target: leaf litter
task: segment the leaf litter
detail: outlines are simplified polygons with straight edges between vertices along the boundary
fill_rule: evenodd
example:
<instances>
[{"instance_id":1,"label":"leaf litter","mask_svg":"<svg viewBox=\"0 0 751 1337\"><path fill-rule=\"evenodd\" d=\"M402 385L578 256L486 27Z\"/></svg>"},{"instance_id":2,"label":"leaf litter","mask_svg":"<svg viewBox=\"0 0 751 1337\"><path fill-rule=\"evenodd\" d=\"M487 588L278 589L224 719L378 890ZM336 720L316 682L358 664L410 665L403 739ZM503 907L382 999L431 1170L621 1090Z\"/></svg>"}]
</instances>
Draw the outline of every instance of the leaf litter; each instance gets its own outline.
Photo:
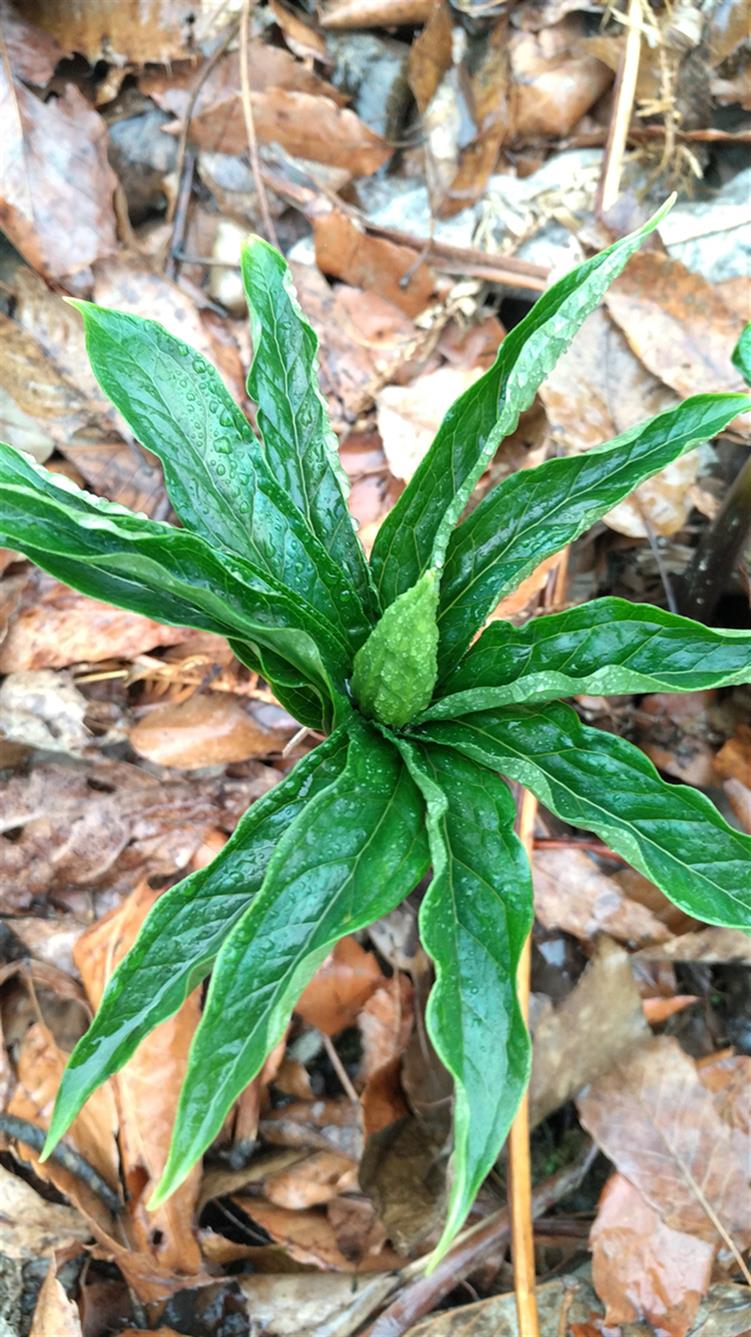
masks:
<instances>
[{"instance_id":1,"label":"leaf litter","mask_svg":"<svg viewBox=\"0 0 751 1337\"><path fill-rule=\"evenodd\" d=\"M261 179L249 169L235 4L68 7L3 3L0 90L8 124L0 195L3 436L88 488L159 519L170 518L159 467L105 399L87 368L79 319L59 298L67 293L153 317L210 357L242 404L249 340L232 292L241 237L263 227L258 199L264 182L304 308L319 334L322 377L365 546L419 462L447 404L478 375L548 275L583 257L595 233L645 215L644 193L679 185L679 206L654 248L636 257L547 382L529 422L489 466L488 483L552 454L577 454L698 389L738 388L730 355L746 314L745 257L730 193L749 116L742 84L749 65L740 5L656 8L641 37L642 66L618 213L597 214L595 195L610 127L613 77L626 41L622 17L597 2L521 0L504 10L400 0L334 0L300 10L271 0L254 8L249 70ZM308 746L257 675L228 660L216 641L83 599L9 552L0 560L0 912L3 1117L0 1173L1 1253L20 1266L47 1257L19 1330L42 1337L151 1330L194 1337L356 1333L407 1288L438 1227L447 1166L448 1087L424 1029L428 963L414 943L414 905L338 945L304 994L282 1046L241 1099L200 1174L154 1216L143 1205L162 1166L179 1079L202 1003L197 992L87 1107L70 1134L75 1170L37 1161L29 1127L44 1128L61 1066L112 970L158 892L221 847L241 814ZM579 1194L553 1206L537 1236L541 1333L582 1337L605 1331L736 1337L751 1326L739 1262L748 1246L749 1017L740 1001L751 963L744 935L688 921L595 841L585 845L544 814L536 833L534 1145L539 1180L588 1133L602 1152ZM609 593L668 605L683 598L681 575L741 464L748 428L740 419L726 435L644 485L569 555L568 601ZM639 740L666 776L697 780L749 829L751 785L747 688L719 696L611 700L609 728ZM470 1273L476 1303L459 1287L410 1330L428 1336L513 1332L505 1245ZM748 564L742 557L713 613L717 625L748 625ZM543 566L499 613L520 622L533 614L552 577ZM506 1201L502 1162L480 1193L472 1221L481 1222ZM114 1216L91 1187L87 1165L124 1201ZM103 1300L113 1267L124 1282L113 1323ZM145 156L129 160L121 128L132 117Z\"/></svg>"}]
</instances>

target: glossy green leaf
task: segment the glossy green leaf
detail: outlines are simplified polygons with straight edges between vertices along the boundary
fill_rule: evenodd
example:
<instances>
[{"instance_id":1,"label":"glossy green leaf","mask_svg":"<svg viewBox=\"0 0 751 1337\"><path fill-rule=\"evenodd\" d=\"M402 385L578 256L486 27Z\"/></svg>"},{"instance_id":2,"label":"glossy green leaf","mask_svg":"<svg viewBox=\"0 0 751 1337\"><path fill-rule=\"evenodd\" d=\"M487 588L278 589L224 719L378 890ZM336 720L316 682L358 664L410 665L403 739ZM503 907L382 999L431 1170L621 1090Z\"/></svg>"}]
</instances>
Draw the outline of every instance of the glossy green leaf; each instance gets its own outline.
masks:
<instances>
[{"instance_id":1,"label":"glossy green leaf","mask_svg":"<svg viewBox=\"0 0 751 1337\"><path fill-rule=\"evenodd\" d=\"M194 627L267 647L292 663L329 698L336 699L349 671L349 647L315 609L236 556L218 553L195 534L145 518L79 489L63 477L48 472L28 457L0 443L0 543L20 551L61 580L87 594L169 624Z\"/></svg>"},{"instance_id":2,"label":"glossy green leaf","mask_svg":"<svg viewBox=\"0 0 751 1337\"><path fill-rule=\"evenodd\" d=\"M513 474L490 492L454 533L449 544L441 586L439 617L439 675L452 670L469 642L502 597L517 586L545 558L570 543L647 478L702 441L711 439L751 403L746 394L698 395L582 455L551 459L538 467Z\"/></svg>"},{"instance_id":3,"label":"glossy green leaf","mask_svg":"<svg viewBox=\"0 0 751 1337\"><path fill-rule=\"evenodd\" d=\"M733 364L738 368L747 384L751 385L751 321L745 327L732 354Z\"/></svg>"},{"instance_id":4,"label":"glossy green leaf","mask_svg":"<svg viewBox=\"0 0 751 1337\"><path fill-rule=\"evenodd\" d=\"M478 479L491 460L502 440L514 430L522 412L532 404L536 391L635 250L656 227L672 204L672 199L641 228L568 273L539 298L530 312L505 337L493 366L453 404L446 415L431 448L380 529L373 548L371 564L383 607L391 603L400 593L414 585L428 566L440 567L452 529L459 518Z\"/></svg>"},{"instance_id":5,"label":"glossy green leaf","mask_svg":"<svg viewBox=\"0 0 751 1337\"><path fill-rule=\"evenodd\" d=\"M459 751L479 763L499 771L527 786L549 809L565 821L591 831L658 886L682 911L707 923L751 930L751 838L729 826L706 796L691 788L665 783L642 751L618 736L584 726L571 708L558 703L538 706L516 706L474 713L454 722L434 723L420 727L421 735Z\"/></svg>"},{"instance_id":6,"label":"glossy green leaf","mask_svg":"<svg viewBox=\"0 0 751 1337\"><path fill-rule=\"evenodd\" d=\"M399 904L425 872L428 856L422 800L398 752L370 726L353 722L347 764L341 776L308 804L277 843L260 892L226 940L217 959L202 1018L192 1046L167 1166L150 1205L157 1205L177 1187L218 1132L232 1104L282 1036L297 997L338 939L363 927Z\"/></svg>"},{"instance_id":7,"label":"glossy green leaf","mask_svg":"<svg viewBox=\"0 0 751 1337\"><path fill-rule=\"evenodd\" d=\"M516 977L519 958L534 917L529 862L514 832L515 804L506 784L496 775L455 752L438 747L411 750L412 773L426 800L433 878L420 909L420 937L435 966L436 978L426 1013L429 1035L441 1060L455 1080L454 1134L445 1225L431 1262L438 1262L463 1224L481 1184L496 1161L528 1081L530 1064L530 1040L517 1002Z\"/></svg>"},{"instance_id":8,"label":"glossy green leaf","mask_svg":"<svg viewBox=\"0 0 751 1337\"><path fill-rule=\"evenodd\" d=\"M326 406L318 386L317 337L300 310L288 267L282 255L260 238L254 238L242 251L242 272L249 307L253 360L248 378L248 393L257 406L257 422L262 435L262 448L273 475L279 480L312 531L349 580L364 608L375 618L377 604L368 567L347 506L348 482L339 462L337 441L330 427Z\"/></svg>"},{"instance_id":9,"label":"glossy green leaf","mask_svg":"<svg viewBox=\"0 0 751 1337\"><path fill-rule=\"evenodd\" d=\"M385 724L400 727L415 717L430 701L436 680L438 633L436 618L438 599L438 586L434 571L427 571L413 588L400 595L386 610L368 639L355 655L351 694L364 714Z\"/></svg>"},{"instance_id":10,"label":"glossy green leaf","mask_svg":"<svg viewBox=\"0 0 751 1337\"><path fill-rule=\"evenodd\" d=\"M352 712L352 705L347 697L339 695L332 701L331 695L312 682L292 663L257 643L253 646L229 637L229 645L238 660L267 681L280 704L288 711L294 720L311 729L325 733L329 732L333 722L339 723Z\"/></svg>"},{"instance_id":11,"label":"glossy green leaf","mask_svg":"<svg viewBox=\"0 0 751 1337\"><path fill-rule=\"evenodd\" d=\"M467 713L514 703L544 701L582 693L597 695L693 691L751 681L751 631L714 629L649 605L633 604L618 598L603 598L566 611L532 619L519 628L503 621L493 621L444 683L442 697L425 712L422 719L450 719Z\"/></svg>"},{"instance_id":12,"label":"glossy green leaf","mask_svg":"<svg viewBox=\"0 0 751 1337\"><path fill-rule=\"evenodd\" d=\"M151 909L131 950L118 966L110 980L92 1025L75 1047L62 1078L44 1152L48 1156L93 1091L126 1063L144 1037L158 1024L177 1010L194 987L207 975L224 939L259 889L280 838L310 800L327 789L342 773L346 761L348 740L340 730L297 764L289 776L247 810L227 844L208 867L201 869L163 894Z\"/></svg>"},{"instance_id":13,"label":"glossy green leaf","mask_svg":"<svg viewBox=\"0 0 751 1337\"><path fill-rule=\"evenodd\" d=\"M125 418L137 439L162 460L169 497L182 522L211 545L249 560L259 571L300 596L324 615L355 648L366 636L370 626L345 574L311 532L281 482L276 479L245 416L229 394L215 369L194 349L175 338L154 321L84 302L75 302L84 318L88 356L99 384Z\"/></svg>"}]
</instances>

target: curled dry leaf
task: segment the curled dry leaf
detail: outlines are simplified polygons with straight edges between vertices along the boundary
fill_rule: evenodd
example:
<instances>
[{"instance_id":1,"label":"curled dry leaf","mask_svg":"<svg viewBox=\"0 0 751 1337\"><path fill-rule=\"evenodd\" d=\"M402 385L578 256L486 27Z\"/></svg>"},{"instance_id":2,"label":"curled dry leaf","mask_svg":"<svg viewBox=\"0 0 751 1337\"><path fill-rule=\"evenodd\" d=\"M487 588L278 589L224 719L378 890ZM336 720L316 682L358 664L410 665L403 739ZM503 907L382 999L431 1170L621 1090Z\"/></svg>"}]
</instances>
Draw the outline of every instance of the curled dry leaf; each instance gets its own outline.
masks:
<instances>
[{"instance_id":1,"label":"curled dry leaf","mask_svg":"<svg viewBox=\"0 0 751 1337\"><path fill-rule=\"evenodd\" d=\"M334 1229L324 1212L316 1209L295 1211L256 1199L234 1197L230 1200L266 1231L271 1237L296 1262L335 1272L379 1272L398 1265L399 1261L391 1251L385 1250L376 1256L367 1256L354 1264L338 1246Z\"/></svg>"},{"instance_id":2,"label":"curled dry leaf","mask_svg":"<svg viewBox=\"0 0 751 1337\"><path fill-rule=\"evenodd\" d=\"M748 1150L745 1137L722 1118L712 1095L701 1081L694 1062L671 1037L653 1038L615 1066L580 1095L577 1103L581 1122L600 1147L667 1225L716 1245L731 1240L742 1250L751 1238L751 1188L748 1182Z\"/></svg>"},{"instance_id":3,"label":"curled dry leaf","mask_svg":"<svg viewBox=\"0 0 751 1337\"><path fill-rule=\"evenodd\" d=\"M414 1025L414 989L407 976L401 973L394 976L375 991L364 1004L357 1019L362 1041L362 1055L359 1074L361 1080L367 1083L385 1066L404 1053Z\"/></svg>"},{"instance_id":4,"label":"curled dry leaf","mask_svg":"<svg viewBox=\"0 0 751 1337\"><path fill-rule=\"evenodd\" d=\"M0 1165L0 1217L3 1223L2 1251L11 1258L24 1260L37 1259L56 1249L62 1249L79 1242L83 1243L92 1237L90 1228L75 1208L45 1200L28 1184Z\"/></svg>"},{"instance_id":5,"label":"curled dry leaf","mask_svg":"<svg viewBox=\"0 0 751 1337\"><path fill-rule=\"evenodd\" d=\"M321 966L300 997L294 1010L309 1024L329 1035L334 1035L357 1021L360 1010L374 992L385 980L374 953L364 950L354 937L345 937L338 942L326 962Z\"/></svg>"},{"instance_id":6,"label":"curled dry leaf","mask_svg":"<svg viewBox=\"0 0 751 1337\"><path fill-rule=\"evenodd\" d=\"M602 870L591 856L584 851L569 847L565 849L540 849L535 852L533 861L535 908L537 917L546 929L562 929L587 942L602 932L620 941L635 945L663 942L670 938L670 931L647 907L629 899L613 878Z\"/></svg>"},{"instance_id":7,"label":"curled dry leaf","mask_svg":"<svg viewBox=\"0 0 751 1337\"><path fill-rule=\"evenodd\" d=\"M713 1244L668 1226L628 1180L618 1173L607 1180L589 1240L593 1255L593 1280L596 1291L606 1306L605 1323L614 1326L645 1317L664 1337L686 1337L710 1283L715 1249Z\"/></svg>"},{"instance_id":8,"label":"curled dry leaf","mask_svg":"<svg viewBox=\"0 0 751 1337\"><path fill-rule=\"evenodd\" d=\"M116 179L107 159L106 126L75 87L67 85L62 96L43 102L21 84L13 81L6 62L0 62L0 106L5 127L0 165L0 225L28 263L49 278L60 280L84 271L99 258L114 253L116 244L113 196Z\"/></svg>"},{"instance_id":9,"label":"curled dry leaf","mask_svg":"<svg viewBox=\"0 0 751 1337\"><path fill-rule=\"evenodd\" d=\"M561 22L538 32L514 32L508 44L513 82L510 97L510 108L514 137L522 141L541 136L565 136L602 95L612 82L612 71L587 49L583 39L583 23L580 15L570 15Z\"/></svg>"},{"instance_id":10,"label":"curled dry leaf","mask_svg":"<svg viewBox=\"0 0 751 1337\"><path fill-rule=\"evenodd\" d=\"M54 1261L49 1267L39 1292L30 1330L29 1337L82 1337L83 1332L78 1307L68 1296L57 1276Z\"/></svg>"},{"instance_id":11,"label":"curled dry leaf","mask_svg":"<svg viewBox=\"0 0 751 1337\"><path fill-rule=\"evenodd\" d=\"M188 1275L200 1272L201 1254L192 1228L200 1181L200 1167L196 1167L182 1186L156 1212L147 1212L143 1204L164 1170L179 1093L186 1067L189 1045L200 1016L199 990L193 992L175 1015L153 1030L122 1070L112 1079L111 1086L119 1115L122 1167L128 1198L128 1213L136 1251L151 1256L162 1269ZM159 896L144 883L119 908L96 923L76 944L75 960L92 1007L97 1007L113 970L133 944L146 915Z\"/></svg>"},{"instance_id":12,"label":"curled dry leaf","mask_svg":"<svg viewBox=\"0 0 751 1337\"><path fill-rule=\"evenodd\" d=\"M558 1007L544 1012L535 1029L532 1073L530 1083L530 1119L535 1125L567 1101L583 1087L611 1069L613 1064L639 1047L649 1035L639 993L631 969L628 953L605 937L598 940L593 959L573 990Z\"/></svg>"},{"instance_id":13,"label":"curled dry leaf","mask_svg":"<svg viewBox=\"0 0 751 1337\"><path fill-rule=\"evenodd\" d=\"M746 785L751 778L751 726L741 723L736 734L725 743L715 757L715 767L720 776L726 779L735 779Z\"/></svg>"},{"instance_id":14,"label":"curled dry leaf","mask_svg":"<svg viewBox=\"0 0 751 1337\"><path fill-rule=\"evenodd\" d=\"M751 965L751 939L743 931L716 927L708 927L698 931L681 934L644 948L637 954L638 958L654 961L699 962L710 964L734 963Z\"/></svg>"},{"instance_id":15,"label":"curled dry leaf","mask_svg":"<svg viewBox=\"0 0 751 1337\"><path fill-rule=\"evenodd\" d=\"M203 767L228 764L280 752L288 735L279 731L270 730L257 723L237 698L225 693L204 694L197 693L182 702L159 705L151 709L132 729L129 736L131 745L138 754L160 765L189 770Z\"/></svg>"},{"instance_id":16,"label":"curled dry leaf","mask_svg":"<svg viewBox=\"0 0 751 1337\"><path fill-rule=\"evenodd\" d=\"M305 1101L293 1102L285 1106L266 1111L259 1124L259 1134L266 1142L276 1146L332 1151L356 1161L359 1157L362 1145L359 1110L349 1098L326 1098L311 1102Z\"/></svg>"}]
</instances>

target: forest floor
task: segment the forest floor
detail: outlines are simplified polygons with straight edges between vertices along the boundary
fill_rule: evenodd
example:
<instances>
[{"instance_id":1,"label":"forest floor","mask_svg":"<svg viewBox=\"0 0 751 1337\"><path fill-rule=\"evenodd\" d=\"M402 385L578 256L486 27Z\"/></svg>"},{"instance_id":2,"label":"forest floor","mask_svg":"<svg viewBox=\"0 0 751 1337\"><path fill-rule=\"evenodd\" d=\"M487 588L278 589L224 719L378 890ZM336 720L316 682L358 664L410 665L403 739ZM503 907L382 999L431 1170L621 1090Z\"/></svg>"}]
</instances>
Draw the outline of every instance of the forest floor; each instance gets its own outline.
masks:
<instances>
[{"instance_id":1,"label":"forest floor","mask_svg":"<svg viewBox=\"0 0 751 1337\"><path fill-rule=\"evenodd\" d=\"M589 321L489 470L482 487L554 454L583 451L690 393L738 387L730 352L751 312L749 35L742 0L615 0L344 0L264 1L138 0L122 5L0 2L0 72L4 146L0 155L0 436L93 491L162 520L171 516L158 463L135 442L89 372L78 314L60 298L70 294L155 318L213 360L244 409L250 346L238 260L248 232L267 234L289 256L302 306L319 335L322 380L365 547L426 451L446 408L492 361L499 342L553 277L641 221L673 189L678 204ZM268 791L310 745L264 685L213 635L171 628L81 597L8 550L0 556L0 1337L127 1337L148 1328L163 1337L498 1337L517 1333L504 1158L481 1190L469 1225L488 1227L459 1241L448 1280L424 1279L420 1263L439 1233L447 1158L446 1079L422 1024L431 967L416 938L417 895L369 930L343 940L304 992L283 1043L243 1094L200 1170L154 1215L143 1204L160 1173L201 996L199 989L88 1105L71 1130L72 1165L40 1164L34 1150L67 1055L158 893L214 856L249 803ZM532 1160L537 1208L534 1232L541 1337L740 1337L751 1330L751 1294L737 1266L751 1223L751 940L689 919L599 842L580 835L540 809L534 833ZM495 614L516 620L608 593L686 610L696 598L694 552L712 528L749 444L736 429L661 473L556 561L544 563ZM665 777L699 786L738 827L751 832L751 688L575 701L584 718L640 744ZM708 621L749 626L749 564L715 556ZM125 1202L113 1213L87 1165ZM731 1207L744 1235L717 1234ZM635 89L622 72L639 55Z\"/></svg>"}]
</instances>

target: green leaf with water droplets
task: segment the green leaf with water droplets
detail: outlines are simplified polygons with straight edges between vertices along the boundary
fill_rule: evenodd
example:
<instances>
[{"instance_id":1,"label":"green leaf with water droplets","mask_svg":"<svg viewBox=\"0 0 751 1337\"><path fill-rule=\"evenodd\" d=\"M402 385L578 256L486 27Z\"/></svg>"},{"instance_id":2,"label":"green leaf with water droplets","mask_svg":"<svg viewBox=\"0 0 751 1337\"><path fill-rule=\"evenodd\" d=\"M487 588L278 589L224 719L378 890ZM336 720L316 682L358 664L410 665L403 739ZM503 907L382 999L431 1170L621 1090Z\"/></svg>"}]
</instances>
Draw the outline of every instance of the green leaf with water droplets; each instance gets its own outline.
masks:
<instances>
[{"instance_id":1,"label":"green leaf with water droplets","mask_svg":"<svg viewBox=\"0 0 751 1337\"><path fill-rule=\"evenodd\" d=\"M317 337L305 319L299 305L285 257L259 237L254 237L242 250L242 272L249 309L253 358L247 385L249 397L255 402L263 452L274 476L279 480L314 534L349 579L363 606L375 619L377 604L368 566L347 506L348 481L338 459L338 444L330 426L326 405L318 386Z\"/></svg>"},{"instance_id":2,"label":"green leaf with water droplets","mask_svg":"<svg viewBox=\"0 0 751 1337\"><path fill-rule=\"evenodd\" d=\"M454 532L450 540L441 585L439 615L439 675L449 673L498 601L521 583L546 558L573 541L641 483L700 442L712 439L738 414L751 406L751 400L744 394L699 394L581 455L551 459L533 469L519 471L503 481L485 497Z\"/></svg>"},{"instance_id":3,"label":"green leaf with water droplets","mask_svg":"<svg viewBox=\"0 0 751 1337\"><path fill-rule=\"evenodd\" d=\"M426 1012L427 1027L437 1054L454 1079L453 1142L444 1230L431 1260L434 1266L462 1226L481 1185L497 1159L526 1086L530 1067L530 1042L515 993L518 960L533 920L531 872L525 853L514 832L515 805L507 786L499 777L455 752L439 747L416 748L401 739L399 745L426 802L433 877L419 911L420 938L435 965L436 977Z\"/></svg>"},{"instance_id":4,"label":"green leaf with water droplets","mask_svg":"<svg viewBox=\"0 0 751 1337\"><path fill-rule=\"evenodd\" d=\"M429 451L378 532L371 556L371 564L382 605L387 606L402 592L411 587L428 567L441 567L450 535L479 479L504 438L514 431L522 412L532 404L538 388L642 241L654 230L672 205L673 196L645 225L563 276L540 297L531 310L505 337L493 366L451 406Z\"/></svg>"},{"instance_id":5,"label":"green leaf with water droplets","mask_svg":"<svg viewBox=\"0 0 751 1337\"><path fill-rule=\"evenodd\" d=\"M456 749L464 755L527 786L549 810L568 823L594 833L654 883L687 914L706 923L751 931L751 837L729 826L708 798L697 790L663 781L648 758L636 747L620 737L583 725L574 711L560 702L545 705L515 706L477 712L451 722L434 722L420 726L419 736Z\"/></svg>"},{"instance_id":6,"label":"green leaf with water droplets","mask_svg":"<svg viewBox=\"0 0 751 1337\"><path fill-rule=\"evenodd\" d=\"M437 674L436 656L438 640L436 619L438 584L434 571L427 571L414 587L401 595L388 607L368 639L355 656L352 683L353 697L364 714L385 724L399 727L413 719L430 701Z\"/></svg>"},{"instance_id":7,"label":"green leaf with water droplets","mask_svg":"<svg viewBox=\"0 0 751 1337\"><path fill-rule=\"evenodd\" d=\"M398 752L372 727L352 719L347 764L337 780L311 800L283 834L270 861L261 890L224 943L217 959L201 1021L193 1041L167 1165L150 1205L155 1206L176 1189L217 1134L238 1095L260 1069L266 1057L282 1037L297 997L337 941L393 909L408 895L426 869L428 857L423 801Z\"/></svg>"},{"instance_id":8,"label":"green leaf with water droplets","mask_svg":"<svg viewBox=\"0 0 751 1337\"><path fill-rule=\"evenodd\" d=\"M194 627L237 639L254 647L265 647L293 665L336 710L338 701L344 706L343 690L350 664L350 647L318 611L239 557L219 552L194 533L146 518L77 488L70 480L47 470L13 448L0 443L0 544L21 552L62 581L91 596L172 625Z\"/></svg>"},{"instance_id":9,"label":"green leaf with water droplets","mask_svg":"<svg viewBox=\"0 0 751 1337\"><path fill-rule=\"evenodd\" d=\"M493 621L444 682L441 697L423 714L423 720L451 719L471 712L519 702L545 701L578 694L602 695L703 690L751 681L751 631L708 628L692 620L646 604L633 604L618 598L604 598L561 612L531 619L520 628L501 620Z\"/></svg>"},{"instance_id":10,"label":"green leaf with water droplets","mask_svg":"<svg viewBox=\"0 0 751 1337\"><path fill-rule=\"evenodd\" d=\"M231 838L211 864L186 878L160 896L145 920L134 945L113 973L91 1026L77 1044L67 1064L57 1096L44 1154L48 1156L94 1090L125 1064L145 1036L158 1024L175 1013L193 988L207 975L223 941L259 890L271 858L282 835L311 799L325 790L342 773L347 757L348 739L341 730L298 763L287 778L252 805L240 821Z\"/></svg>"},{"instance_id":11,"label":"green leaf with water droplets","mask_svg":"<svg viewBox=\"0 0 751 1337\"><path fill-rule=\"evenodd\" d=\"M274 476L245 415L234 402L215 369L199 352L172 336L155 321L84 302L74 302L83 315L89 359L98 383L122 414L138 441L162 460L168 493L177 514L188 528L222 550L248 559L261 571L318 609L355 649L365 638L370 628L357 594L352 591L345 573L310 530L281 483Z\"/></svg>"}]
</instances>

